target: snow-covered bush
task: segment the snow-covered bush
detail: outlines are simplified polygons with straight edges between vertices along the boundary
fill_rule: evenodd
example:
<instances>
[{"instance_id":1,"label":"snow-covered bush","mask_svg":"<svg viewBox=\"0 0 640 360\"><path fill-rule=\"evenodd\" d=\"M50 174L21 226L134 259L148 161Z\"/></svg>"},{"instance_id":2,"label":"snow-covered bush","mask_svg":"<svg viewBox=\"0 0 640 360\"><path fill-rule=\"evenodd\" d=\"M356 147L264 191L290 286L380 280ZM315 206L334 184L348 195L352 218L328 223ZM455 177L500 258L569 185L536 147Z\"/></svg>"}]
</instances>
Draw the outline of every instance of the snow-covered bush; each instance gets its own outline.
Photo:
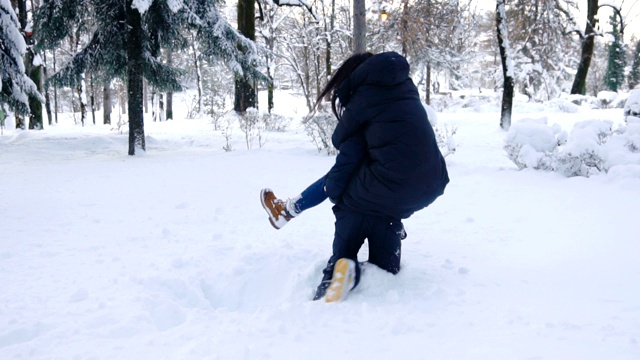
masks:
<instances>
[{"instance_id":1,"label":"snow-covered bush","mask_svg":"<svg viewBox=\"0 0 640 360\"><path fill-rule=\"evenodd\" d=\"M125 117L124 118L120 112L118 116L118 120L115 125L115 126L111 128L111 131L117 132L118 134L122 134L126 131L128 131L128 118Z\"/></svg>"},{"instance_id":2,"label":"snow-covered bush","mask_svg":"<svg viewBox=\"0 0 640 360\"><path fill-rule=\"evenodd\" d=\"M232 110L227 110L219 109L215 108L217 109L212 109L208 112L211 117L211 123L213 126L215 131L220 129L220 123L223 118Z\"/></svg>"},{"instance_id":3,"label":"snow-covered bush","mask_svg":"<svg viewBox=\"0 0 640 360\"><path fill-rule=\"evenodd\" d=\"M240 129L245 133L245 138L247 149L252 149L254 140L257 139L260 149L264 144L264 135L265 125L261 116L258 110L254 108L248 108L245 113L239 116Z\"/></svg>"},{"instance_id":4,"label":"snow-covered bush","mask_svg":"<svg viewBox=\"0 0 640 360\"><path fill-rule=\"evenodd\" d=\"M233 136L233 130L235 122L236 122L235 113L228 113L222 117L222 131L221 129L222 134L225 139L225 144L222 149L228 152L233 150L231 143L231 140Z\"/></svg>"},{"instance_id":5,"label":"snow-covered bush","mask_svg":"<svg viewBox=\"0 0 640 360\"><path fill-rule=\"evenodd\" d=\"M531 168L543 170L551 170L550 155L555 151L558 146L566 137L566 133L562 132L559 126L548 127L546 118L540 119L524 119L512 125L506 137L504 147L509 158L520 168Z\"/></svg>"},{"instance_id":6,"label":"snow-covered bush","mask_svg":"<svg viewBox=\"0 0 640 360\"><path fill-rule=\"evenodd\" d=\"M457 143L453 138L457 131L457 127L449 127L446 125L440 126L440 125L433 128L435 133L438 146L443 156L445 157L456 152L457 147Z\"/></svg>"},{"instance_id":7,"label":"snow-covered bush","mask_svg":"<svg viewBox=\"0 0 640 360\"><path fill-rule=\"evenodd\" d=\"M626 101L624 108L624 113L625 119L628 123L631 122L640 122L640 88L632 91Z\"/></svg>"},{"instance_id":8,"label":"snow-covered bush","mask_svg":"<svg viewBox=\"0 0 640 360\"><path fill-rule=\"evenodd\" d=\"M602 109L602 102L595 97L586 95L562 93L559 98L565 100L569 101L574 104L579 106L588 105L592 109Z\"/></svg>"},{"instance_id":9,"label":"snow-covered bush","mask_svg":"<svg viewBox=\"0 0 640 360\"><path fill-rule=\"evenodd\" d=\"M546 118L541 119L525 119L513 125L506 137L504 147L509 158L520 168L530 168L547 171L554 171L569 177L574 176L588 176L603 172L608 172L611 167L618 165L640 165L640 124L630 124L626 126L621 126L614 130L610 121L589 120L577 123L569 135L557 125L548 126Z\"/></svg>"},{"instance_id":10,"label":"snow-covered bush","mask_svg":"<svg viewBox=\"0 0 640 360\"><path fill-rule=\"evenodd\" d=\"M189 119L194 119L198 117L199 117L202 112L201 105L202 105L198 99L197 95L193 95L184 99L185 103L186 103L187 113L186 118Z\"/></svg>"},{"instance_id":11,"label":"snow-covered bush","mask_svg":"<svg viewBox=\"0 0 640 360\"><path fill-rule=\"evenodd\" d=\"M269 131L284 132L291 123L292 122L292 118L283 115L272 113L264 113L262 116L262 120L265 126L265 129Z\"/></svg>"},{"instance_id":12,"label":"snow-covered bush","mask_svg":"<svg viewBox=\"0 0 640 360\"><path fill-rule=\"evenodd\" d=\"M446 125L439 125L436 111L430 106L424 103L423 105L427 113L428 119L434 130L439 149L445 157L456 152L457 144L453 137L457 131L457 127L450 127Z\"/></svg>"},{"instance_id":13,"label":"snow-covered bush","mask_svg":"<svg viewBox=\"0 0 640 360\"><path fill-rule=\"evenodd\" d=\"M554 109L558 112L567 113L576 113L580 111L580 106L573 102L568 99L562 98L556 98L549 101L545 104L549 109Z\"/></svg>"},{"instance_id":14,"label":"snow-covered bush","mask_svg":"<svg viewBox=\"0 0 640 360\"><path fill-rule=\"evenodd\" d=\"M431 97L431 106L439 111L443 111L445 109L449 108L455 102L451 93L444 93L442 94L433 94Z\"/></svg>"},{"instance_id":15,"label":"snow-covered bush","mask_svg":"<svg viewBox=\"0 0 640 360\"><path fill-rule=\"evenodd\" d=\"M493 112L499 105L499 97L495 94L460 94L460 95L449 100L444 108L440 105L434 106L442 111L451 112Z\"/></svg>"},{"instance_id":16,"label":"snow-covered bush","mask_svg":"<svg viewBox=\"0 0 640 360\"><path fill-rule=\"evenodd\" d=\"M321 111L316 113L309 119L305 123L306 132L316 146L319 152L325 151L329 155L335 155L338 151L333 146L331 139L334 130L337 124L337 121L333 113ZM457 128L438 124L436 111L428 105L423 104L427 113L428 119L434 130L439 148L444 156L452 154L456 151L457 145L453 137L457 133Z\"/></svg>"},{"instance_id":17,"label":"snow-covered bush","mask_svg":"<svg viewBox=\"0 0 640 360\"><path fill-rule=\"evenodd\" d=\"M618 93L613 91L599 91L597 95L598 100L600 100L606 109L607 108L609 107L611 103L613 103L618 96Z\"/></svg>"},{"instance_id":18,"label":"snow-covered bush","mask_svg":"<svg viewBox=\"0 0 640 360\"><path fill-rule=\"evenodd\" d=\"M316 146L319 152L326 151L328 155L334 155L338 153L331 141L331 137L337 124L337 118L330 112L318 111L312 117L306 120L305 127L306 132Z\"/></svg>"},{"instance_id":19,"label":"snow-covered bush","mask_svg":"<svg viewBox=\"0 0 640 360\"><path fill-rule=\"evenodd\" d=\"M219 130L220 126L220 122L226 114L232 110L227 109L226 102L227 104L226 97L213 95L204 99L204 106L207 108L206 112L211 118L211 122L214 127L214 130Z\"/></svg>"}]
</instances>

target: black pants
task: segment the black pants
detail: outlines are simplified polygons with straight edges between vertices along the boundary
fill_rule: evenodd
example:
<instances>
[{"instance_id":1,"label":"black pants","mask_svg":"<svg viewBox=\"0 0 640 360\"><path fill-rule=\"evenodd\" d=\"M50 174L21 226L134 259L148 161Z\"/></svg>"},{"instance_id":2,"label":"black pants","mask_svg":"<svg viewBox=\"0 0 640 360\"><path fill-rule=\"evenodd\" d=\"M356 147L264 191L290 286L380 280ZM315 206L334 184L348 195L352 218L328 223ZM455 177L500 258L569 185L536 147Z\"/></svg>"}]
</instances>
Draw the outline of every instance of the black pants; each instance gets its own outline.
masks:
<instances>
[{"instance_id":1,"label":"black pants","mask_svg":"<svg viewBox=\"0 0 640 360\"><path fill-rule=\"evenodd\" d=\"M333 209L336 218L335 225L335 232L333 244L333 253L324 271L323 283L331 280L334 264L339 258L348 258L356 261L356 276L354 288L359 282L361 270L358 261L357 255L366 238L368 240L369 252L368 262L394 274L398 273L400 269L401 249L401 242L406 236L402 222L398 219L382 216L365 215L346 208L337 204Z\"/></svg>"}]
</instances>

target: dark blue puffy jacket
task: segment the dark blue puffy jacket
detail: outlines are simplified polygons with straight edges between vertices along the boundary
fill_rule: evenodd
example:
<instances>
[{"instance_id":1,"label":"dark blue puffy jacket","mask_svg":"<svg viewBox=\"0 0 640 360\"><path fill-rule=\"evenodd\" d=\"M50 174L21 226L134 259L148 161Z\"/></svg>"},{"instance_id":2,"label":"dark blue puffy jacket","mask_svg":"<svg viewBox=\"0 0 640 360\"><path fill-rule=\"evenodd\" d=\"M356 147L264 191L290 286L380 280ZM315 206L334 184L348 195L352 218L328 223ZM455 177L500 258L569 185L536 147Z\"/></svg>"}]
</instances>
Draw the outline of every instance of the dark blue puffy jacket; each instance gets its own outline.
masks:
<instances>
[{"instance_id":1,"label":"dark blue puffy jacket","mask_svg":"<svg viewBox=\"0 0 640 360\"><path fill-rule=\"evenodd\" d=\"M433 129L429 122L415 85L409 77L409 65L405 58L394 51L375 55L364 62L337 89L339 100L345 109L332 137L333 144L341 153L336 160L336 164L329 172L325 180L327 196L337 198L347 207L366 214L388 216L398 219L407 218L417 211L431 204L438 196L442 195L449 180L444 158L438 148Z\"/></svg>"}]
</instances>

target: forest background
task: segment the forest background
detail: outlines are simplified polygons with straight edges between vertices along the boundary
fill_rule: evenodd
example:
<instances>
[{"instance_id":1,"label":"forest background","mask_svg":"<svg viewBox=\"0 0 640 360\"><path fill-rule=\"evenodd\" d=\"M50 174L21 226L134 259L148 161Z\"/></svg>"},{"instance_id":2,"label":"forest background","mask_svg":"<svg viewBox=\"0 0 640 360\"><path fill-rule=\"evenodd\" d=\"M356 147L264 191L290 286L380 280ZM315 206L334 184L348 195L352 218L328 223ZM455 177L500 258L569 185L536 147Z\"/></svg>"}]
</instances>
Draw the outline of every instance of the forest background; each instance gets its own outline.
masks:
<instances>
[{"instance_id":1,"label":"forest background","mask_svg":"<svg viewBox=\"0 0 640 360\"><path fill-rule=\"evenodd\" d=\"M39 91L28 93L28 104L21 100L21 93L8 91L3 73L3 104L10 116L1 124L8 127L40 129L57 122L59 113L73 113L81 124L88 122L129 126L131 155L135 153L134 145L144 148L143 113L151 113L154 121L172 119L173 92L191 89L188 117L209 116L214 123L231 109L242 115L249 108L257 108L269 113L278 99L274 90L292 90L303 97L310 112L317 95L331 73L351 53L363 48L374 53L393 50L407 56L412 66L412 75L426 102L439 111L449 106L452 92L475 88L480 95L484 89L500 90L505 83L505 63L509 62L516 95L526 96L530 102L545 102L567 94L595 96L604 91L618 92L633 89L640 81L640 42L635 32L640 5L631 1L563 0L507 1L395 0L365 1L317 0L269 0L230 2L195 0L62 0L10 0L20 32L25 38L24 71ZM502 59L497 39L496 12L502 6L506 11L507 52ZM268 91L267 104L258 104L259 91ZM590 101L573 97L575 103ZM102 119L96 119L96 111L101 111ZM9 37L7 44L18 41Z\"/></svg>"}]
</instances>

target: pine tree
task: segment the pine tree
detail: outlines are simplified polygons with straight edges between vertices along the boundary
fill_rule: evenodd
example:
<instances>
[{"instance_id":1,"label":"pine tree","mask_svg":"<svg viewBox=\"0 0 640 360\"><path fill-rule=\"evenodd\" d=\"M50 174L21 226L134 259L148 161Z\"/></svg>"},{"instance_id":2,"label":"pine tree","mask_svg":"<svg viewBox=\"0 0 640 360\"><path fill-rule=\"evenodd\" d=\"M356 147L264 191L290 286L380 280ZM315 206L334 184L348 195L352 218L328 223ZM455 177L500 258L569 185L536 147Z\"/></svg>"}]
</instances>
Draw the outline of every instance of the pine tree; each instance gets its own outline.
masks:
<instances>
[{"instance_id":1,"label":"pine tree","mask_svg":"<svg viewBox=\"0 0 640 360\"><path fill-rule=\"evenodd\" d=\"M624 82L624 69L626 65L626 53L620 32L616 15L615 14L610 17L610 23L612 27L613 42L610 43L608 49L608 59L607 70L604 81L607 88L612 91L617 92L621 87Z\"/></svg>"},{"instance_id":2,"label":"pine tree","mask_svg":"<svg viewBox=\"0 0 640 360\"><path fill-rule=\"evenodd\" d=\"M2 79L2 87L0 93L0 104L6 104L10 110L22 115L30 115L29 96L34 97L41 101L44 100L37 90L36 84L25 75L25 67L22 57L26 52L27 48L24 39L19 30L20 26L16 15L9 0L0 0L0 75Z\"/></svg>"},{"instance_id":3,"label":"pine tree","mask_svg":"<svg viewBox=\"0 0 640 360\"><path fill-rule=\"evenodd\" d=\"M633 58L632 65L629 76L629 89L633 89L640 84L640 41L636 41L635 50L633 54Z\"/></svg>"},{"instance_id":4,"label":"pine tree","mask_svg":"<svg viewBox=\"0 0 640 360\"><path fill-rule=\"evenodd\" d=\"M115 78L125 79L128 87L129 155L135 155L136 148L144 150L143 94L142 79L146 79L157 91L177 91L181 89L178 79L180 71L160 62L161 49L182 50L189 46L184 29L188 28L197 32L203 56L224 61L238 76L254 79L265 80L258 70L259 60L255 44L239 34L222 16L218 10L221 0L185 0L178 2L170 0L44 0L35 17L39 46L52 49L69 36L75 27L80 26L90 17L94 17L95 29L88 44L63 68L52 76L52 81L59 86L78 86L84 71L101 74L103 83Z\"/></svg>"}]
</instances>

